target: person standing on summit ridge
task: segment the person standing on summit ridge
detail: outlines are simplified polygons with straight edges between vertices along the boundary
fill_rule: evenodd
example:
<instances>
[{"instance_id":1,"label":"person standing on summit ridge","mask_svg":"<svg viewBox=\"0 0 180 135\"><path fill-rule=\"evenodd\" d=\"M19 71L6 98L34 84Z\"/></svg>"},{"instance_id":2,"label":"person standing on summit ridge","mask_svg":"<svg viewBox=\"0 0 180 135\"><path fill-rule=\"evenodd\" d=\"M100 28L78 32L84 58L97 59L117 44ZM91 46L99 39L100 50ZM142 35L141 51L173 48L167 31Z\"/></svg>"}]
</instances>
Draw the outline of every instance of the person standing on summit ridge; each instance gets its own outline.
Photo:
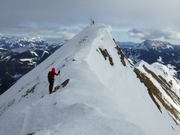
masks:
<instances>
[{"instance_id":1,"label":"person standing on summit ridge","mask_svg":"<svg viewBox=\"0 0 180 135\"><path fill-rule=\"evenodd\" d=\"M49 88L49 94L51 94L53 89L54 84L54 80L55 76L59 75L60 74L60 70L59 69L58 73L56 73L55 68L52 68L52 70L48 72L48 76Z\"/></svg>"},{"instance_id":2,"label":"person standing on summit ridge","mask_svg":"<svg viewBox=\"0 0 180 135\"><path fill-rule=\"evenodd\" d=\"M95 24L95 22L91 17L90 22L90 24L91 26Z\"/></svg>"}]
</instances>

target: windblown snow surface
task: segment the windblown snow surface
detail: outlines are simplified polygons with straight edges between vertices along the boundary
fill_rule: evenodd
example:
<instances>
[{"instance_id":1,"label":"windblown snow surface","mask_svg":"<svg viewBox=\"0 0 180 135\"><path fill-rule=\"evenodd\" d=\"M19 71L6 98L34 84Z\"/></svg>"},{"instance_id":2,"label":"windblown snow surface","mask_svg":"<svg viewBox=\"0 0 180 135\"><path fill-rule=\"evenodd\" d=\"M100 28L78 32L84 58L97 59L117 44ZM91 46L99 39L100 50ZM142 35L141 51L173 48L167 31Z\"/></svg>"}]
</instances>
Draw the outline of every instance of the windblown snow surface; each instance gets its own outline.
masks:
<instances>
[{"instance_id":1,"label":"windblown snow surface","mask_svg":"<svg viewBox=\"0 0 180 135\"><path fill-rule=\"evenodd\" d=\"M86 28L34 69L23 77L5 93L0 96L0 135L179 135L180 131L179 127L166 112L160 113L149 96L147 89L140 81L133 71L133 67L125 59L126 66L123 65L115 47L116 46L112 39L109 26L99 24L86 27ZM47 73L53 66L61 70L60 76L57 76L55 82L55 86L61 84L64 80L69 79L70 80L66 87L60 89L50 95L48 93L48 88ZM109 56L104 57L102 51Z\"/></svg>"}]
</instances>

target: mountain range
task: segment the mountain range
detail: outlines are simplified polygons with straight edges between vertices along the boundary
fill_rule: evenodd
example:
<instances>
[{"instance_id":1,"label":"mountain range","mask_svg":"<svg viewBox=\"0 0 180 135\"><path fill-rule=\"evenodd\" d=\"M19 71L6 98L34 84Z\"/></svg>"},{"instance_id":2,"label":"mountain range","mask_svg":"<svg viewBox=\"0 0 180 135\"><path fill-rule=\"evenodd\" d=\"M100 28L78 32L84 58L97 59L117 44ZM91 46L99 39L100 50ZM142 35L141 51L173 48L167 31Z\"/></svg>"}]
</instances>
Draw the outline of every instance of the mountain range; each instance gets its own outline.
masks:
<instances>
[{"instance_id":1,"label":"mountain range","mask_svg":"<svg viewBox=\"0 0 180 135\"><path fill-rule=\"evenodd\" d=\"M0 88L0 95L4 92L18 80L18 79L31 70L44 60L49 56L56 50L64 44L64 40L60 43L49 43L45 41L39 39L35 39L15 37L9 37L1 36L0 39Z\"/></svg>"},{"instance_id":2,"label":"mountain range","mask_svg":"<svg viewBox=\"0 0 180 135\"><path fill-rule=\"evenodd\" d=\"M165 65L172 64L170 65L175 66L176 70L179 71L178 74L180 77L180 45L174 45L168 42L161 41L155 40L145 40L145 41L141 43L125 42L118 42L119 47L123 49L124 53L135 63L140 62L138 61L143 60L151 64L155 62L159 62Z\"/></svg>"}]
</instances>

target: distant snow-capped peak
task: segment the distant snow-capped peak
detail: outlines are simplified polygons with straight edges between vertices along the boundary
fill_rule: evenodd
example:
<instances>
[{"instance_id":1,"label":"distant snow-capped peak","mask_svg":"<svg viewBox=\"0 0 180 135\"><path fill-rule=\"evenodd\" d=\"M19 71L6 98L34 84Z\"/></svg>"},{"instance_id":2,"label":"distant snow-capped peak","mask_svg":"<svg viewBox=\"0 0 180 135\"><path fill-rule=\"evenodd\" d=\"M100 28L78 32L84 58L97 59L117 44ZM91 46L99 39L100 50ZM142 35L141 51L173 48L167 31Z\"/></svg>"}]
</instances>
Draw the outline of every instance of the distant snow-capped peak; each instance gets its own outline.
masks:
<instances>
[{"instance_id":1,"label":"distant snow-capped peak","mask_svg":"<svg viewBox=\"0 0 180 135\"><path fill-rule=\"evenodd\" d=\"M139 47L137 48L142 49L147 49L145 50L150 49L174 49L174 47L172 46L173 45L168 42L161 41L157 40L146 40L137 46Z\"/></svg>"}]
</instances>

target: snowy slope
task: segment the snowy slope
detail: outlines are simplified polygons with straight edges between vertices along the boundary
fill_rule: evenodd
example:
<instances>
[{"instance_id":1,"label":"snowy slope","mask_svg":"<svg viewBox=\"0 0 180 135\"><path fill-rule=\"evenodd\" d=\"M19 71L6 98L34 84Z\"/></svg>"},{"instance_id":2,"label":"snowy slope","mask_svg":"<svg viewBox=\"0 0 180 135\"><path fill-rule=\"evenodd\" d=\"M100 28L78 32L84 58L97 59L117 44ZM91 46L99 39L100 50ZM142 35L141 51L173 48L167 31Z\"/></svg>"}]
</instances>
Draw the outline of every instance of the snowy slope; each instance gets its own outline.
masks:
<instances>
[{"instance_id":1,"label":"snowy slope","mask_svg":"<svg viewBox=\"0 0 180 135\"><path fill-rule=\"evenodd\" d=\"M172 66L168 65L166 66L159 63L154 63L151 65L150 65L144 61L140 61L136 66L135 70L137 75L146 86L148 87L149 93L159 109L162 113L162 109L160 108L166 108L169 113L178 124L180 123L180 95L179 97L180 89L180 82L175 76L176 72L173 68Z\"/></svg>"},{"instance_id":2,"label":"snowy slope","mask_svg":"<svg viewBox=\"0 0 180 135\"><path fill-rule=\"evenodd\" d=\"M179 98L180 96L180 80L179 80L176 78L177 74L177 72L172 65L166 65L168 66L159 63L157 62L155 63L153 63L152 66L153 67L156 74L159 75L160 75L168 81L166 82L169 82L172 86L171 85L171 90L173 90Z\"/></svg>"},{"instance_id":3,"label":"snowy slope","mask_svg":"<svg viewBox=\"0 0 180 135\"><path fill-rule=\"evenodd\" d=\"M149 96L147 89L136 76L131 66L126 59L124 59L120 51L116 50L116 46L112 39L109 26L101 25L93 25L86 28L71 40L53 54L46 60L30 72L24 76L6 92L0 96L0 135L73 135L77 134L88 135L167 135L176 135L180 134L180 130L179 127L166 112L160 113ZM47 74L51 67L56 67L61 70L61 75L56 78L55 87L67 79L71 79L67 85L67 86L50 95L48 93L48 89Z\"/></svg>"}]
</instances>

